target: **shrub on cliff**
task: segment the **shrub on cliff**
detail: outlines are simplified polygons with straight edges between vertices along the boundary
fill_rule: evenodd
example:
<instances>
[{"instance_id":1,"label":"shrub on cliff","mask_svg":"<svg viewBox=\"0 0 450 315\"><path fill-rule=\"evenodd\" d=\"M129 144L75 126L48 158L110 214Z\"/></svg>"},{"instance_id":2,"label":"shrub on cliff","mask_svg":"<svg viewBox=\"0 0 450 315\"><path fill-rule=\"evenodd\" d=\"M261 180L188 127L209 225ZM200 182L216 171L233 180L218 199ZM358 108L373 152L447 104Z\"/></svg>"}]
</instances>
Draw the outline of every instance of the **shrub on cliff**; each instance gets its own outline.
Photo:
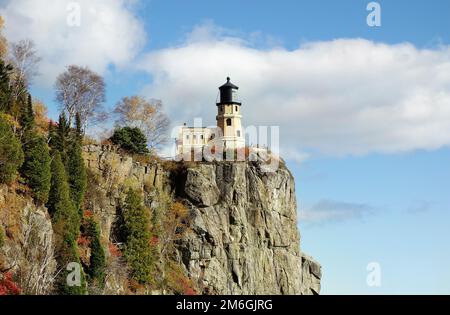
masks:
<instances>
[{"instance_id":1,"label":"shrub on cliff","mask_svg":"<svg viewBox=\"0 0 450 315\"><path fill-rule=\"evenodd\" d=\"M121 149L133 154L138 154L149 153L146 145L147 141L146 137L140 129L136 127L132 128L133 127L124 127L115 130L113 135L110 139L114 144L119 145Z\"/></svg>"},{"instance_id":2,"label":"shrub on cliff","mask_svg":"<svg viewBox=\"0 0 450 315\"><path fill-rule=\"evenodd\" d=\"M123 209L123 228L125 239L125 249L124 256L130 268L132 279L142 284L150 283L154 262L154 255L153 250L150 245L151 240L149 211L143 205L142 198L139 193L130 188L127 192L125 203Z\"/></svg>"},{"instance_id":3,"label":"shrub on cliff","mask_svg":"<svg viewBox=\"0 0 450 315\"><path fill-rule=\"evenodd\" d=\"M0 115L0 183L8 183L14 180L16 173L23 163L24 157L20 142L15 135L12 130L10 125L2 115Z\"/></svg>"}]
</instances>

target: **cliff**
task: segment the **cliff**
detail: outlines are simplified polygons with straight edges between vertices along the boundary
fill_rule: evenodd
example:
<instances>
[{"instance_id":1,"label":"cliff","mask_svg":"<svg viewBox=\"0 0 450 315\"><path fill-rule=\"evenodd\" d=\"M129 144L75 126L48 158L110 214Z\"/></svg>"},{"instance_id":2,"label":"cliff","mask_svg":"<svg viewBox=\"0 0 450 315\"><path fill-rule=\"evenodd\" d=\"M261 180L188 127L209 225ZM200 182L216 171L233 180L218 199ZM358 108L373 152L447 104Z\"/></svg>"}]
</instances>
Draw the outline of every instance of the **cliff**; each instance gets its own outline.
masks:
<instances>
[{"instance_id":1,"label":"cliff","mask_svg":"<svg viewBox=\"0 0 450 315\"><path fill-rule=\"evenodd\" d=\"M85 198L84 210L93 214L99 221L102 243L107 255L106 283L104 288L89 287L90 294L169 294L181 291L172 288L167 273L177 270L171 284L181 282L182 286L187 285L199 294L318 294L320 290L321 267L318 263L300 251L300 236L297 226L296 202L294 180L283 162L275 172L264 172L260 162L182 163L166 161L134 159L107 146L90 145L85 147L83 153L88 171L88 188ZM57 241L47 209L34 203L26 186L16 183L10 186L0 185L0 273L4 276L11 273L24 294L52 294L53 282L58 271L56 266L54 245ZM187 225L180 237L172 240L170 259L176 265L168 272L164 266L167 262L160 258L156 273L166 274L156 282L164 285L152 285L152 290L133 286L128 277L127 266L120 253L121 243L120 237L121 207L127 187L144 191L144 202L151 211L156 211L166 198L180 202L187 209L188 215ZM78 242L79 250L84 267L89 264L90 248Z\"/></svg>"},{"instance_id":2,"label":"cliff","mask_svg":"<svg viewBox=\"0 0 450 315\"><path fill-rule=\"evenodd\" d=\"M87 146L84 153L86 163L91 175L95 180L88 193L91 208L101 219L101 230L104 238L115 242L114 225L119 219L117 210L121 199L124 186L133 186L144 190L150 206L158 202L157 191L165 191L188 206L190 213L189 228L182 238L176 242L177 259L200 293L207 294L318 294L320 290L321 267L318 263L300 251L300 236L297 227L296 201L294 179L282 162L277 172L263 172L259 162L183 163L143 162L138 163L128 156L119 154L109 147ZM120 293L124 291L116 277L110 276L107 282L107 293Z\"/></svg>"}]
</instances>

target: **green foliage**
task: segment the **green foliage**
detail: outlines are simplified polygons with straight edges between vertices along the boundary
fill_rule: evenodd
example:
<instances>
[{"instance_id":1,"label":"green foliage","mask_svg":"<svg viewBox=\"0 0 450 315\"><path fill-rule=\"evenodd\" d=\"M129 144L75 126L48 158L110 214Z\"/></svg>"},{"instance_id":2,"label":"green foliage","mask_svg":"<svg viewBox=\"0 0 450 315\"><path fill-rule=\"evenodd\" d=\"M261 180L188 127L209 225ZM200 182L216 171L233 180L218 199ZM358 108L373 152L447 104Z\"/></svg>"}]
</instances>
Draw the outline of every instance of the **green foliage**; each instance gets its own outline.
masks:
<instances>
[{"instance_id":1,"label":"green foliage","mask_svg":"<svg viewBox=\"0 0 450 315\"><path fill-rule=\"evenodd\" d=\"M64 294L85 294L85 283L79 287L75 286L71 287L67 286L66 279L68 273L65 269L68 263L73 262L80 263L76 242L79 234L80 225L81 221L76 208L70 197L70 191L64 166L61 159L59 152L55 152L51 166L52 175L51 178L51 187L47 207L52 217L53 227L58 239L56 249L58 256L58 266L64 270L57 280L57 285L59 293Z\"/></svg>"},{"instance_id":2,"label":"green foliage","mask_svg":"<svg viewBox=\"0 0 450 315\"><path fill-rule=\"evenodd\" d=\"M142 284L150 283L151 279L151 276L154 265L154 254L150 245L151 236L150 229L150 221L148 209L143 206L143 202L139 193L131 189L128 190L123 210L123 217L124 225L123 230L125 234L125 258L131 270L131 275L132 279Z\"/></svg>"},{"instance_id":3,"label":"green foliage","mask_svg":"<svg viewBox=\"0 0 450 315\"><path fill-rule=\"evenodd\" d=\"M51 160L46 140L42 137L35 134L30 131L31 135L25 137L27 141L24 146L25 161L22 166L21 171L22 175L25 179L27 184L33 191L35 200L44 204L48 201L51 181Z\"/></svg>"},{"instance_id":4,"label":"green foliage","mask_svg":"<svg viewBox=\"0 0 450 315\"><path fill-rule=\"evenodd\" d=\"M105 278L106 262L105 253L100 241L100 233L98 225L93 218L86 218L86 233L89 238L90 242L91 251L90 262L88 273L91 279L91 282L94 282L101 287L103 287Z\"/></svg>"},{"instance_id":5,"label":"green foliage","mask_svg":"<svg viewBox=\"0 0 450 315\"><path fill-rule=\"evenodd\" d=\"M26 131L32 130L35 122L33 108L32 99L30 94L28 94L27 102L23 109L22 108L21 117L21 121L22 129Z\"/></svg>"},{"instance_id":6,"label":"green foliage","mask_svg":"<svg viewBox=\"0 0 450 315\"><path fill-rule=\"evenodd\" d=\"M149 152L146 145L147 141L146 137L140 129L136 127L135 128L129 127L124 127L115 130L113 135L110 139L113 143L120 146L120 148L130 153L141 154Z\"/></svg>"},{"instance_id":7,"label":"green foliage","mask_svg":"<svg viewBox=\"0 0 450 315\"><path fill-rule=\"evenodd\" d=\"M81 116L79 112L77 112L75 116L75 141L76 141L81 145L82 145L83 135L83 131L81 119Z\"/></svg>"},{"instance_id":8,"label":"green foliage","mask_svg":"<svg viewBox=\"0 0 450 315\"><path fill-rule=\"evenodd\" d=\"M62 270L58 276L56 280L56 288L59 294L64 295L82 295L86 294L86 281L84 273L81 267L80 259L77 246L75 241L71 241L63 244L63 245L58 251L58 259L57 259L59 266ZM80 272L81 280L80 286L69 286L67 283L67 278L72 271L67 269L68 264L73 262L78 263L80 267Z\"/></svg>"},{"instance_id":9,"label":"green foliage","mask_svg":"<svg viewBox=\"0 0 450 315\"><path fill-rule=\"evenodd\" d=\"M7 112L9 112L10 108L11 100L11 91L10 78L11 72L14 68L10 65L6 65L3 60L0 59L0 111Z\"/></svg>"},{"instance_id":10,"label":"green foliage","mask_svg":"<svg viewBox=\"0 0 450 315\"><path fill-rule=\"evenodd\" d=\"M59 117L58 126L56 127L52 126L50 129L50 146L53 152L59 152L64 165L66 165L67 155L67 150L69 146L70 136L70 129L66 117L63 112Z\"/></svg>"},{"instance_id":11,"label":"green foliage","mask_svg":"<svg viewBox=\"0 0 450 315\"><path fill-rule=\"evenodd\" d=\"M14 180L17 171L21 166L24 159L24 155L19 141L12 131L10 124L0 115L0 183L8 183Z\"/></svg>"},{"instance_id":12,"label":"green foliage","mask_svg":"<svg viewBox=\"0 0 450 315\"><path fill-rule=\"evenodd\" d=\"M68 179L70 188L70 192L72 200L77 208L81 215L81 205L83 201L87 185L87 179L86 170L83 157L82 156L82 150L80 145L78 141L74 141L68 149L67 166Z\"/></svg>"},{"instance_id":13,"label":"green foliage","mask_svg":"<svg viewBox=\"0 0 450 315\"><path fill-rule=\"evenodd\" d=\"M79 229L81 221L77 210L70 197L70 191L64 166L58 151L53 158L51 165L51 187L47 207L52 217L52 221L56 224L60 224L61 231L60 232L65 242L69 243L76 240L79 234Z\"/></svg>"}]
</instances>

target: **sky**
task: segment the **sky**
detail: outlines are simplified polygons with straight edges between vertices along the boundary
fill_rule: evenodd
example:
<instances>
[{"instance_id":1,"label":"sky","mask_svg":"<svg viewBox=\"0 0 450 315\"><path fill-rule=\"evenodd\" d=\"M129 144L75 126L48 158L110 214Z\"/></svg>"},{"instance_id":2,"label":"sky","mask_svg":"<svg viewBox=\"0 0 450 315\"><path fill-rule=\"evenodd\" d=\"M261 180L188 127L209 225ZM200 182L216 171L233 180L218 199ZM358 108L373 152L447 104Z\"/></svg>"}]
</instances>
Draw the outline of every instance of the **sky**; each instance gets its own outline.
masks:
<instances>
[{"instance_id":1,"label":"sky","mask_svg":"<svg viewBox=\"0 0 450 315\"><path fill-rule=\"evenodd\" d=\"M381 26L372 28L367 24L368 0L324 1L230 1L56 0L0 0L0 12L6 19L6 36L12 42L27 38L33 40L42 59L39 76L33 81L32 94L48 105L50 115L56 119L58 111L53 89L55 77L71 64L88 66L104 76L107 86L107 107L111 108L123 97L137 94L162 100L166 111L175 126L183 122L191 124L194 117L201 117L205 125L214 124L217 89L228 75L240 89L244 125L280 126L280 152L295 176L302 249L322 264L322 294L450 294L450 208L450 147L450 2L446 0L416 1L378 1L381 9ZM375 273L369 268L375 262L378 282L366 281Z\"/></svg>"}]
</instances>

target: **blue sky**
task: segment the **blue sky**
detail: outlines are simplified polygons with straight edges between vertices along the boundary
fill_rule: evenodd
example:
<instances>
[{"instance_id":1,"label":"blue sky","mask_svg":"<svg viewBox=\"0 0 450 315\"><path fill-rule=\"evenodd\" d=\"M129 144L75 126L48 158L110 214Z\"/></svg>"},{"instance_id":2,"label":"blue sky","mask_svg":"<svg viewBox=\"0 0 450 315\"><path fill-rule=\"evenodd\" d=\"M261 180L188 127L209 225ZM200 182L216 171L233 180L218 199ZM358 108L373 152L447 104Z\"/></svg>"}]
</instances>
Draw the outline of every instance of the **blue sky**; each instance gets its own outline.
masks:
<instances>
[{"instance_id":1,"label":"blue sky","mask_svg":"<svg viewBox=\"0 0 450 315\"><path fill-rule=\"evenodd\" d=\"M177 123L201 115L207 123L213 123L217 88L228 74L240 87L245 123L280 125L282 150L296 180L303 250L317 259L323 266L322 294L381 294L450 293L450 228L449 198L450 174L449 66L450 62L450 1L380 1L382 27L370 28L366 23L368 1L359 0L333 1L132 1L80 1L83 11L81 28L69 29L64 27L65 9L51 4L55 14L22 9L43 1L0 1L1 12L7 17L7 36L14 41L28 35L35 40L44 60L41 71L49 74L37 79L32 93L47 103L53 116L57 113L52 90L55 74L71 63L84 63L104 75L107 83L107 106L112 107L122 96L139 94L162 99L172 120ZM371 262L379 262L381 269L381 287L368 287L366 266ZM37 33L36 28L44 24L48 37ZM107 18L98 22L99 12L105 12Z\"/></svg>"}]
</instances>

